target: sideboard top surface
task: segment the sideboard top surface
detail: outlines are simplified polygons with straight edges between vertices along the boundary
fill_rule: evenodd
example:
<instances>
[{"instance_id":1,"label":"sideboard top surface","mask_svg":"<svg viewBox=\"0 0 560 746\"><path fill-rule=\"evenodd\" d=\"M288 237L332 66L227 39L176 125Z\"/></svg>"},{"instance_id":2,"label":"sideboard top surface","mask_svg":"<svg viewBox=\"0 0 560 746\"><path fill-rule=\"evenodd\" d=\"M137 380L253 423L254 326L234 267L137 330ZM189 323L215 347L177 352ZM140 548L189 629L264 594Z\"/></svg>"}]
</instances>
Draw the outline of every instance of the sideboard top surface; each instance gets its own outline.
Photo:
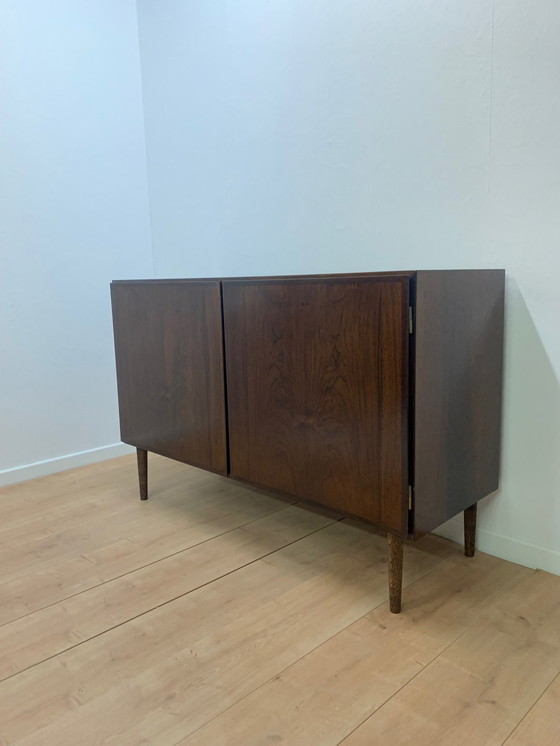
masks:
<instances>
[{"instance_id":1,"label":"sideboard top surface","mask_svg":"<svg viewBox=\"0 0 560 746\"><path fill-rule=\"evenodd\" d=\"M357 278L372 279L376 277L399 276L414 277L415 271L406 271L361 272L349 273L311 274L293 275L244 276L217 277L195 278L169 278L147 279L114 280L113 284L130 283L205 283L228 282L249 282L254 281L263 282L267 282L291 280L311 280L316 279L320 280L337 279L350 279Z\"/></svg>"},{"instance_id":2,"label":"sideboard top surface","mask_svg":"<svg viewBox=\"0 0 560 746\"><path fill-rule=\"evenodd\" d=\"M432 273L450 275L460 273L505 273L505 269L493 268L484 270L476 269L430 270L412 270L342 273L287 275L211 277L189 278L173 278L127 279L113 280L112 284L118 285L123 284L165 284L188 283L212 284L222 282L229 282L233 283L240 282L273 282L291 280L295 281L341 279L373 279L377 277L384 278L393 276L414 278L419 274L428 275Z\"/></svg>"}]
</instances>

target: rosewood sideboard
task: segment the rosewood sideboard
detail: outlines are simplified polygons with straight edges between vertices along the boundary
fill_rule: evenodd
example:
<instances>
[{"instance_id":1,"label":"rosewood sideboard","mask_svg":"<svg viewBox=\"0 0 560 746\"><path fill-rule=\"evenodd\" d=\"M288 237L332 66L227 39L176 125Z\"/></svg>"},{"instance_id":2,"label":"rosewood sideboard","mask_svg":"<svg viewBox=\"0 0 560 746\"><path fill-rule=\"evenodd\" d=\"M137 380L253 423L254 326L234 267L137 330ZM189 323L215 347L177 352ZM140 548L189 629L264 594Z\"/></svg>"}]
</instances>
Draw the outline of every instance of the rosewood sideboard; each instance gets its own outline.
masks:
<instances>
[{"instance_id":1,"label":"rosewood sideboard","mask_svg":"<svg viewBox=\"0 0 560 746\"><path fill-rule=\"evenodd\" d=\"M141 499L147 499L147 454L148 450L225 476L309 500L387 531L390 609L397 614L401 607L403 539L415 540L464 510L466 556L474 555L477 501L497 489L499 475L504 297L504 270L391 271L348 275L116 281L111 284L121 432L122 441L137 447Z\"/></svg>"}]
</instances>

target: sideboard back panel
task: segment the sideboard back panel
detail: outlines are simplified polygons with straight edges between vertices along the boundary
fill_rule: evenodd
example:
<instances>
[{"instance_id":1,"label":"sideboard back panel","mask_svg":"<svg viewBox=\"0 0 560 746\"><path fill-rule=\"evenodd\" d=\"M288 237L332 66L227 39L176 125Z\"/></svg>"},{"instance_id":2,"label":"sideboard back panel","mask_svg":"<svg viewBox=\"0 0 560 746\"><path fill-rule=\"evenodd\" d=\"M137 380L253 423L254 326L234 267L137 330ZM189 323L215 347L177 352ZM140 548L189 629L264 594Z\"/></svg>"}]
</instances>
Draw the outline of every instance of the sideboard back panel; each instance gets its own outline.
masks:
<instances>
[{"instance_id":1,"label":"sideboard back panel","mask_svg":"<svg viewBox=\"0 0 560 746\"><path fill-rule=\"evenodd\" d=\"M408 330L409 276L380 276L366 278L350 278L224 281L223 288L231 476L306 498L406 534L408 515L407 421L408 413Z\"/></svg>"},{"instance_id":2,"label":"sideboard back panel","mask_svg":"<svg viewBox=\"0 0 560 746\"><path fill-rule=\"evenodd\" d=\"M220 283L216 281L200 282L121 282L111 284L122 441L137 447L223 474L227 474L227 455L222 324Z\"/></svg>"}]
</instances>

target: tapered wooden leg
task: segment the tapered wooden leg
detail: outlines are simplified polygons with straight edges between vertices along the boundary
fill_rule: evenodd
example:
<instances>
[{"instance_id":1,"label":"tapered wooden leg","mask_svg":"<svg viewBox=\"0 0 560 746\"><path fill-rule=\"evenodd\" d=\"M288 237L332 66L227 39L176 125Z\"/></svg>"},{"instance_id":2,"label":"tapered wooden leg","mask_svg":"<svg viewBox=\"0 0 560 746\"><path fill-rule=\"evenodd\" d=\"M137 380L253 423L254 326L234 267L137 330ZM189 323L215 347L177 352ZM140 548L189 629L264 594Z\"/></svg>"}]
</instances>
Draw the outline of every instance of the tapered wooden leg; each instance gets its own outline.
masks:
<instances>
[{"instance_id":1,"label":"tapered wooden leg","mask_svg":"<svg viewBox=\"0 0 560 746\"><path fill-rule=\"evenodd\" d=\"M477 505L476 503L464 511L464 539L465 557L474 557L475 551L476 526L477 518Z\"/></svg>"},{"instance_id":2,"label":"tapered wooden leg","mask_svg":"<svg viewBox=\"0 0 560 746\"><path fill-rule=\"evenodd\" d=\"M395 614L400 613L401 609L402 578L403 562L403 543L402 538L390 533L388 535L388 571L389 589L390 611Z\"/></svg>"},{"instance_id":3,"label":"tapered wooden leg","mask_svg":"<svg viewBox=\"0 0 560 746\"><path fill-rule=\"evenodd\" d=\"M137 447L137 458L139 482L140 496L140 500L148 500L148 474L147 451Z\"/></svg>"}]
</instances>

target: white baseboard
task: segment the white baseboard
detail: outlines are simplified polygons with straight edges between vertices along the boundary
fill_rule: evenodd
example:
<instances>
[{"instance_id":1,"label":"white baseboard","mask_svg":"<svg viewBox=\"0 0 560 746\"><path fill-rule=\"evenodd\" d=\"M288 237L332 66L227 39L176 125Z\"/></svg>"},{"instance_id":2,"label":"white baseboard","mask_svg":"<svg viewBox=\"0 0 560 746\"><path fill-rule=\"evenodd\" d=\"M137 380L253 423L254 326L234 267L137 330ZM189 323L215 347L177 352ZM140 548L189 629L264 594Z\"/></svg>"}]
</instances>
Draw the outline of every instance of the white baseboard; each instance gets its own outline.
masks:
<instances>
[{"instance_id":1,"label":"white baseboard","mask_svg":"<svg viewBox=\"0 0 560 746\"><path fill-rule=\"evenodd\" d=\"M66 470L133 453L135 449L125 444L119 443L54 458L0 471L0 487Z\"/></svg>"},{"instance_id":2,"label":"white baseboard","mask_svg":"<svg viewBox=\"0 0 560 746\"><path fill-rule=\"evenodd\" d=\"M476 538L477 548L484 552L530 568L541 569L560 576L560 552L546 547L542 547L477 527ZM463 518L459 516L452 519L432 532L463 545Z\"/></svg>"}]
</instances>

